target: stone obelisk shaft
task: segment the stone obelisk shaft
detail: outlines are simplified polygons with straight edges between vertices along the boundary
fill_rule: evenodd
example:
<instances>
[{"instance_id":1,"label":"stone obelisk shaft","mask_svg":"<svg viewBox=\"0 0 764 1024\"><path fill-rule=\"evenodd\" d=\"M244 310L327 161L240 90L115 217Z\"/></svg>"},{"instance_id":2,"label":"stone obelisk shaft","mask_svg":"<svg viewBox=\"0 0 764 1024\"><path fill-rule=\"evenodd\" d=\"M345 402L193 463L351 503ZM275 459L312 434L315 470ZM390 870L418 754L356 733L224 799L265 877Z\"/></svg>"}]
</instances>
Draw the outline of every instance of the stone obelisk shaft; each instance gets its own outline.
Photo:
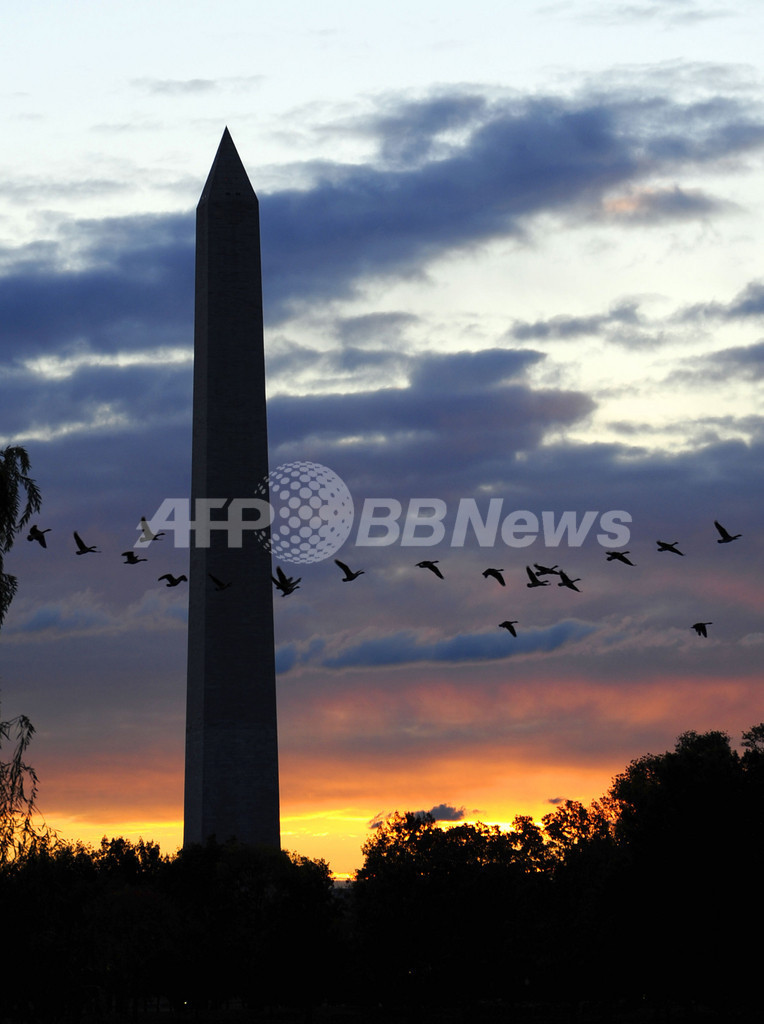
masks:
<instances>
[{"instance_id":1,"label":"stone obelisk shaft","mask_svg":"<svg viewBox=\"0 0 764 1024\"><path fill-rule=\"evenodd\" d=\"M192 533L190 564L184 846L214 837L221 843L233 837L245 843L280 847L277 730L270 553L251 530L244 530L242 547L233 547L224 531L211 529L209 549L198 546ZM192 517L198 498L250 498L268 473L268 465L258 200L226 128L197 208L192 479ZM231 586L218 591L209 574ZM226 518L222 511L211 518Z\"/></svg>"}]
</instances>

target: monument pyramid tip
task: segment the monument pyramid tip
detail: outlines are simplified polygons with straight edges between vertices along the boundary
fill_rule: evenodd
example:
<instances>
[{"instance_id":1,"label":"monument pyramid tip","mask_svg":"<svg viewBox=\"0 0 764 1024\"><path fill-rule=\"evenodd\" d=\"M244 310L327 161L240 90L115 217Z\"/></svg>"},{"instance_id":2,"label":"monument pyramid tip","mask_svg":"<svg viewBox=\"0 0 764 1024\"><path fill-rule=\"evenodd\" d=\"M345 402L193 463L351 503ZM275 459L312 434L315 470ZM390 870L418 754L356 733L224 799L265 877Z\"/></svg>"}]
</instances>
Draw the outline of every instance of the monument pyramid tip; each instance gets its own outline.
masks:
<instances>
[{"instance_id":1,"label":"monument pyramid tip","mask_svg":"<svg viewBox=\"0 0 764 1024\"><path fill-rule=\"evenodd\" d=\"M212 192L222 195L240 194L254 196L254 192L227 125L223 132L215 157L201 196L200 202L210 197Z\"/></svg>"}]
</instances>

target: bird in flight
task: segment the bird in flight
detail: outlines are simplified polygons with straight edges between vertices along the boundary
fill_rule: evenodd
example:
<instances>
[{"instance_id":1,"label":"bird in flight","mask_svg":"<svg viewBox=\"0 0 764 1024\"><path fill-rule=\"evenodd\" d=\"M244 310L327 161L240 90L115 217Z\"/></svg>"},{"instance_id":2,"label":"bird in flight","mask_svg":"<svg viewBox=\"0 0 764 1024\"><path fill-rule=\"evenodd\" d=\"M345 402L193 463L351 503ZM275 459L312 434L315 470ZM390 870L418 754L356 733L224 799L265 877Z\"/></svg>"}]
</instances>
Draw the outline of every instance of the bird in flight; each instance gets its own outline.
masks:
<instances>
[{"instance_id":1,"label":"bird in flight","mask_svg":"<svg viewBox=\"0 0 764 1024\"><path fill-rule=\"evenodd\" d=\"M148 560L144 558L138 558L135 553L131 550L122 553L122 557L124 557L126 561L122 564L129 564L133 565L141 562L145 562Z\"/></svg>"},{"instance_id":2,"label":"bird in flight","mask_svg":"<svg viewBox=\"0 0 764 1024\"><path fill-rule=\"evenodd\" d=\"M530 588L537 587L542 587L550 585L549 580L542 580L539 578L539 574L535 573L529 566L526 566L526 571L528 575L530 582L525 585Z\"/></svg>"},{"instance_id":3,"label":"bird in flight","mask_svg":"<svg viewBox=\"0 0 764 1024\"><path fill-rule=\"evenodd\" d=\"M140 522L142 533L139 542L149 542L165 535L164 530L156 533L152 531L148 522L144 516L142 516Z\"/></svg>"},{"instance_id":4,"label":"bird in flight","mask_svg":"<svg viewBox=\"0 0 764 1024\"><path fill-rule=\"evenodd\" d=\"M428 569L436 575L439 579L444 579L443 573L441 571L437 566L437 560L425 560L415 564L418 567Z\"/></svg>"},{"instance_id":5,"label":"bird in flight","mask_svg":"<svg viewBox=\"0 0 764 1024\"><path fill-rule=\"evenodd\" d=\"M224 582L219 579L212 574L208 573L209 578L213 581L216 591L220 591L224 590L228 588L232 585L231 582Z\"/></svg>"},{"instance_id":6,"label":"bird in flight","mask_svg":"<svg viewBox=\"0 0 764 1024\"><path fill-rule=\"evenodd\" d=\"M678 542L669 543L658 540L657 543L659 552L665 551L669 551L678 555L683 556L685 554L677 549Z\"/></svg>"},{"instance_id":7,"label":"bird in flight","mask_svg":"<svg viewBox=\"0 0 764 1024\"><path fill-rule=\"evenodd\" d=\"M517 633L514 627L519 620L506 620L499 624L499 628L506 628L511 635L516 637Z\"/></svg>"},{"instance_id":8,"label":"bird in flight","mask_svg":"<svg viewBox=\"0 0 764 1024\"><path fill-rule=\"evenodd\" d=\"M166 585L168 587L176 587L182 582L187 581L187 577L183 575L176 577L169 573L166 573L158 578L158 581L164 580L168 581Z\"/></svg>"},{"instance_id":9,"label":"bird in flight","mask_svg":"<svg viewBox=\"0 0 764 1024\"><path fill-rule=\"evenodd\" d=\"M287 576L281 568L277 565L276 570L276 577L272 576L272 580L277 589L281 591L283 596L287 596L298 589L301 578L296 579Z\"/></svg>"},{"instance_id":10,"label":"bird in flight","mask_svg":"<svg viewBox=\"0 0 764 1024\"><path fill-rule=\"evenodd\" d=\"M690 627L695 630L698 636L707 637L707 626L713 624L712 622L697 622Z\"/></svg>"},{"instance_id":11,"label":"bird in flight","mask_svg":"<svg viewBox=\"0 0 764 1024\"><path fill-rule=\"evenodd\" d=\"M360 575L364 573L364 570L352 571L346 564L335 558L335 564L344 572L343 582L353 581Z\"/></svg>"},{"instance_id":12,"label":"bird in flight","mask_svg":"<svg viewBox=\"0 0 764 1024\"><path fill-rule=\"evenodd\" d=\"M50 532L50 529L40 530L37 525L32 525L29 533L27 537L27 541L37 541L43 548L47 547L45 536L45 533Z\"/></svg>"},{"instance_id":13,"label":"bird in flight","mask_svg":"<svg viewBox=\"0 0 764 1024\"><path fill-rule=\"evenodd\" d=\"M85 544L77 532L72 533L78 549L76 553L78 556L86 553L100 553L95 546L89 546Z\"/></svg>"},{"instance_id":14,"label":"bird in flight","mask_svg":"<svg viewBox=\"0 0 764 1024\"><path fill-rule=\"evenodd\" d=\"M489 568L484 570L482 574L484 578L492 577L496 579L502 586L506 585L502 574L504 571L503 569Z\"/></svg>"},{"instance_id":15,"label":"bird in flight","mask_svg":"<svg viewBox=\"0 0 764 1024\"><path fill-rule=\"evenodd\" d=\"M547 567L534 562L534 565L537 576L548 575L561 575L557 565L551 567Z\"/></svg>"},{"instance_id":16,"label":"bird in flight","mask_svg":"<svg viewBox=\"0 0 764 1024\"><path fill-rule=\"evenodd\" d=\"M628 550L623 552L616 551L606 551L607 561L618 560L628 565L633 566L634 564L630 559L625 556L629 554Z\"/></svg>"},{"instance_id":17,"label":"bird in flight","mask_svg":"<svg viewBox=\"0 0 764 1024\"><path fill-rule=\"evenodd\" d=\"M564 571L560 570L558 574L561 578L561 582L558 583L558 587L565 587L580 592L578 587L575 586L575 583L579 582L581 578L571 579Z\"/></svg>"},{"instance_id":18,"label":"bird in flight","mask_svg":"<svg viewBox=\"0 0 764 1024\"><path fill-rule=\"evenodd\" d=\"M742 536L741 534L731 535L718 521L714 521L714 525L720 534L720 537L717 541L717 543L729 543Z\"/></svg>"}]
</instances>

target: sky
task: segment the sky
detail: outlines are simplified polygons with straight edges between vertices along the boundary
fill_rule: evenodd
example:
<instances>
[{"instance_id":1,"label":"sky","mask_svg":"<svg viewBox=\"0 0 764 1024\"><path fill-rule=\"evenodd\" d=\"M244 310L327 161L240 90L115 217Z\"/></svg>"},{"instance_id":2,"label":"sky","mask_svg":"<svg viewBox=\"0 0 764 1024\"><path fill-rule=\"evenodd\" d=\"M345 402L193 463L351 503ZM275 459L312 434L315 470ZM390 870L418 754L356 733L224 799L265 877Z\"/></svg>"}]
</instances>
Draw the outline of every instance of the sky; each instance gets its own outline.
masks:
<instances>
[{"instance_id":1,"label":"sky","mask_svg":"<svg viewBox=\"0 0 764 1024\"><path fill-rule=\"evenodd\" d=\"M760 5L670 0L647 2L390 3L375 9L337 0L319 5L218 2L19 4L10 0L4 35L0 217L0 445L24 444L42 492L47 549L20 536L5 563L20 585L0 636L2 718L28 714L38 731L28 754L40 777L39 808L64 837L96 842L105 834L156 840L170 853L182 842L187 591L157 581L161 572L183 573L189 553L167 536L152 545L148 562L126 567L119 553L135 544L139 518L190 492L195 206L226 125L260 200L271 468L303 460L325 466L345 481L358 516L366 501L401 503L400 529L419 500L446 510L440 543L362 545L354 529L337 556L364 573L346 584L332 559L286 568L303 579L297 592L274 597L283 845L346 874L362 864L361 847L387 813L430 809L438 819L508 824L520 813L540 820L564 799L595 800L632 758L669 749L684 730L725 729L734 741L760 720L764 641L761 520L764 441L764 121ZM463 500L486 522L489 508L499 509L494 540L470 527L461 545L453 532ZM527 589L527 564L560 565L579 586ZM101 552L76 558L73 530ZM627 533L613 534L603 516L617 512ZM741 537L720 545L714 519ZM506 587L481 574L488 566L504 569ZM588 531L558 531L565 512ZM415 564L437 558L443 580ZM677 543L684 556L658 551L658 540ZM605 556L627 550L633 566ZM711 621L706 639L689 627ZM516 619L516 638L498 625Z\"/></svg>"}]
</instances>

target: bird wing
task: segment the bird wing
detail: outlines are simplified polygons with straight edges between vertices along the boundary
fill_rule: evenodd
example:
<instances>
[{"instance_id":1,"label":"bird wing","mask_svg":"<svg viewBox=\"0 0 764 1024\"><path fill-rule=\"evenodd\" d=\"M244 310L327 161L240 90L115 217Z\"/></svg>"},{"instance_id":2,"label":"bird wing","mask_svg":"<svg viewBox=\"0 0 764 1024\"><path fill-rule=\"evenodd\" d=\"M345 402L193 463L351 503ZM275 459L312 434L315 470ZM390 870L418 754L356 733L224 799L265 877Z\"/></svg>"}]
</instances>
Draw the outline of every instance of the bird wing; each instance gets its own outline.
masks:
<instances>
[{"instance_id":1,"label":"bird wing","mask_svg":"<svg viewBox=\"0 0 764 1024\"><path fill-rule=\"evenodd\" d=\"M83 551L87 550L87 546L82 540L78 533L74 530L73 536L79 550Z\"/></svg>"},{"instance_id":2,"label":"bird wing","mask_svg":"<svg viewBox=\"0 0 764 1024\"><path fill-rule=\"evenodd\" d=\"M346 564L339 560L335 558L335 563L339 568L343 570L344 573L348 575L352 575L350 568Z\"/></svg>"}]
</instances>

